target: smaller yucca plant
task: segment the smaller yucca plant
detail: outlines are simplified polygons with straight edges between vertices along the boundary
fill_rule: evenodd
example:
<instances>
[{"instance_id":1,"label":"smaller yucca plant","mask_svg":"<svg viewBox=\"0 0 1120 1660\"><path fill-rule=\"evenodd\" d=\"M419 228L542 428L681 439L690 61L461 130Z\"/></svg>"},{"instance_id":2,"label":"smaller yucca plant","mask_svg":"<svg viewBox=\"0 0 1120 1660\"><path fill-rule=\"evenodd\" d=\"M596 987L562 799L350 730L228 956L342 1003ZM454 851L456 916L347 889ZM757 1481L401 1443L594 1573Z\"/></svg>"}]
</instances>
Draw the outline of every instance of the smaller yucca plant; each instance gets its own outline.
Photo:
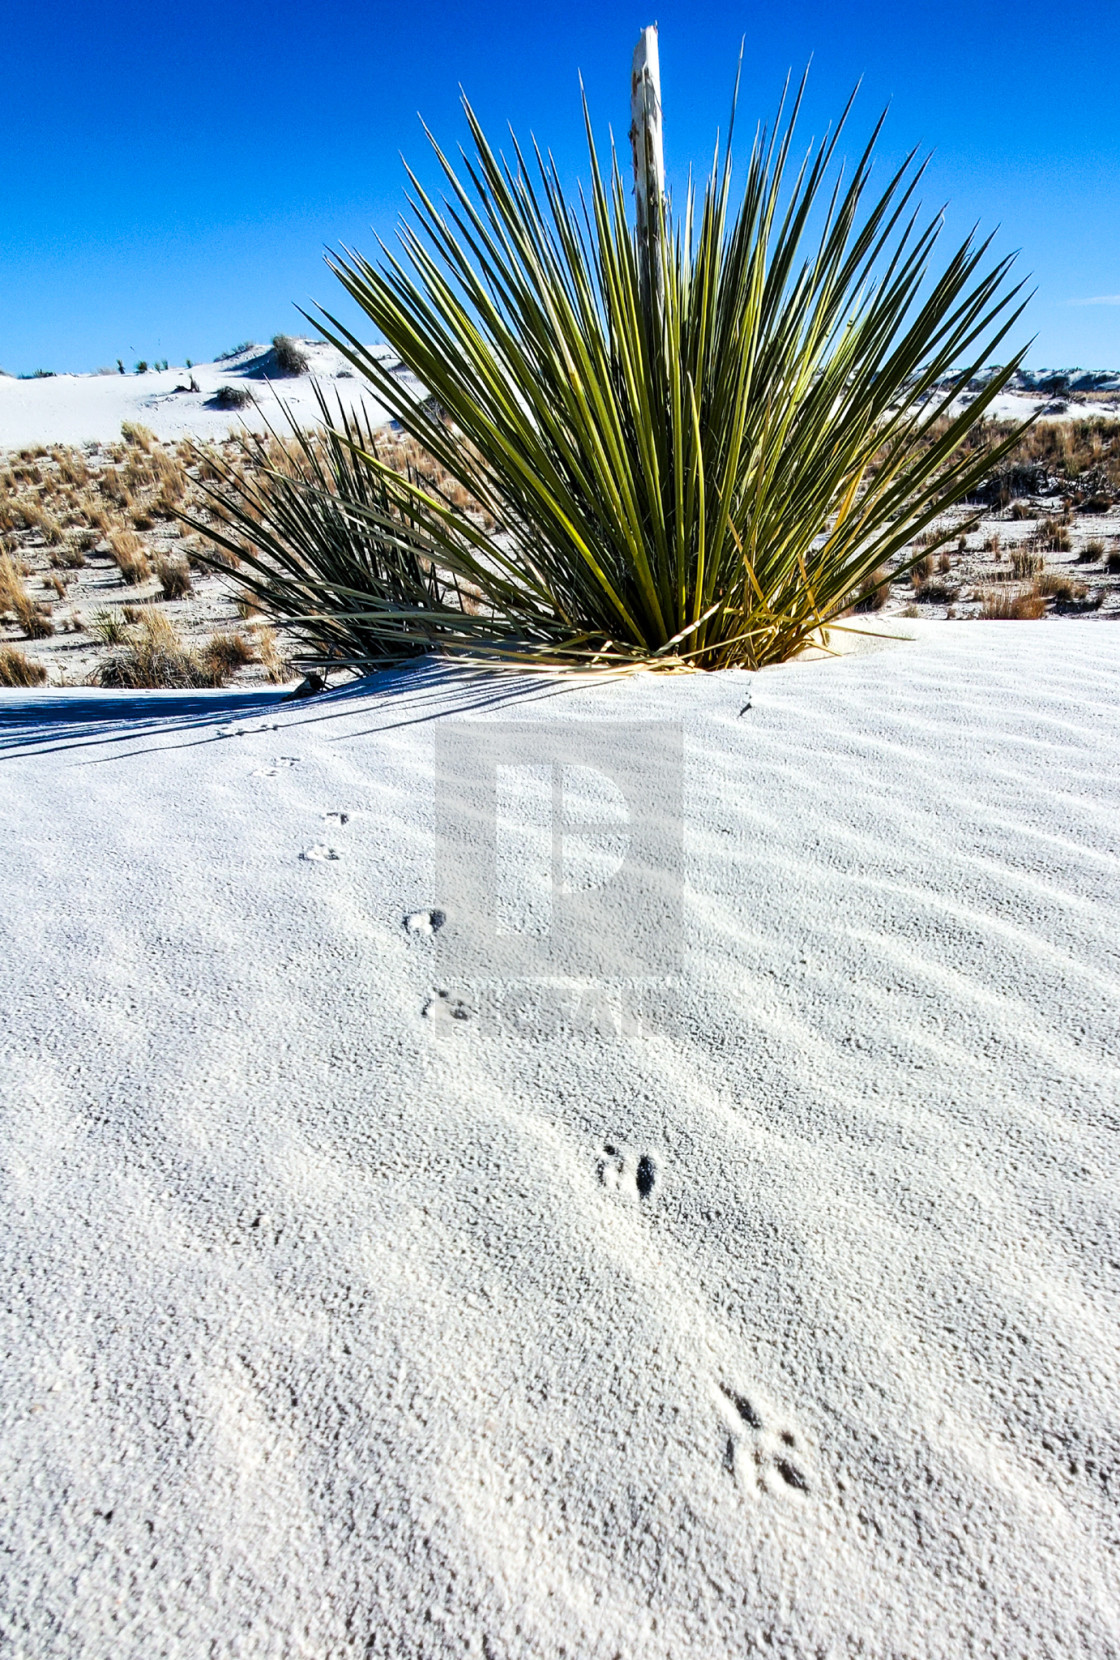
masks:
<instances>
[{"instance_id":1,"label":"smaller yucca plant","mask_svg":"<svg viewBox=\"0 0 1120 1660\"><path fill-rule=\"evenodd\" d=\"M298 660L309 665L361 668L431 651L482 651L525 638L532 620L501 603L518 597L513 587L474 567L461 575L436 561L441 549L417 527L410 509L413 490L435 501L435 485L414 472L406 479L378 460L378 433L360 414L348 412L340 399L333 409L315 388L325 431L313 434L294 425L289 439L245 433L236 465L214 450L206 451L203 486L212 518L206 524L182 512L179 516L219 551L195 556L221 570L241 588L246 608L263 609L302 645ZM442 509L450 515L458 511L446 500Z\"/></svg>"}]
</instances>

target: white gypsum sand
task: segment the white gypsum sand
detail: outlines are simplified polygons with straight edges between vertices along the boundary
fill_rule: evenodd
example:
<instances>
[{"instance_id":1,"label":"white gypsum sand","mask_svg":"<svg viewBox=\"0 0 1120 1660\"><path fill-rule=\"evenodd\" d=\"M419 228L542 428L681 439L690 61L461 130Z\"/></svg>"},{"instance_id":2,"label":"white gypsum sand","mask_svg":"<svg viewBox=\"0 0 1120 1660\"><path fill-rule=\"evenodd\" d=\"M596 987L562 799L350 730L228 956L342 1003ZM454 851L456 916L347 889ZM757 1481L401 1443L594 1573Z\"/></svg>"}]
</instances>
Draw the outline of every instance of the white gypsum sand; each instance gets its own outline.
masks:
<instances>
[{"instance_id":1,"label":"white gypsum sand","mask_svg":"<svg viewBox=\"0 0 1120 1660\"><path fill-rule=\"evenodd\" d=\"M307 374L280 376L267 346L258 342L221 361L139 374L60 374L26 380L0 374L0 451L26 445L104 443L119 439L122 422L140 423L165 442L185 437L209 440L245 430L263 431L268 425L283 435L290 431L289 413L303 426L319 424L320 415L315 386L322 390L332 411L340 398L346 410L359 410L375 425L388 419L362 378L355 376L339 352L324 343L300 339L295 343L308 363ZM241 407L219 407L214 400L224 386L251 394L252 401ZM416 382L401 368L400 377L420 393Z\"/></svg>"},{"instance_id":2,"label":"white gypsum sand","mask_svg":"<svg viewBox=\"0 0 1120 1660\"><path fill-rule=\"evenodd\" d=\"M1120 962L1120 661L1109 629L1023 623L917 626L913 644L761 673L635 678L512 703L428 666L300 707L221 696L130 700L61 693L53 720L21 724L30 693L0 698L0 815L6 848L2 1017L4 1358L0 1405L2 1648L17 1657L603 1656L1113 1656L1120 1646L1117 994ZM686 831L684 973L641 1037L529 997L516 1014L446 974L457 919L422 928L447 899L432 858L433 718L576 722L588 766L610 762L602 721L683 722Z\"/></svg>"}]
</instances>

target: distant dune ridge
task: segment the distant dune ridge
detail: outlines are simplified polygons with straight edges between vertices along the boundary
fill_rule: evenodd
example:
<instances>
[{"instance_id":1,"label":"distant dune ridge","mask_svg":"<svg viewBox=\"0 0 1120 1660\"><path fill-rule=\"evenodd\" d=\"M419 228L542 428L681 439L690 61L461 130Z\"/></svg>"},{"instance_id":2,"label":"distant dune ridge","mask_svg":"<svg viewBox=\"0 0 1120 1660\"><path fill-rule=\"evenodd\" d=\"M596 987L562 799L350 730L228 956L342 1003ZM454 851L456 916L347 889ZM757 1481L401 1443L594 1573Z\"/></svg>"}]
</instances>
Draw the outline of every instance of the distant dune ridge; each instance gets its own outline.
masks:
<instances>
[{"instance_id":1,"label":"distant dune ridge","mask_svg":"<svg viewBox=\"0 0 1120 1660\"><path fill-rule=\"evenodd\" d=\"M377 401L336 350L325 343L301 338L293 342L308 361L308 373L292 377L279 368L273 346L258 342L213 362L140 374L61 374L22 379L0 375L0 450L38 443L104 442L117 438L123 421L140 421L163 440L224 435L232 423L262 429L266 420L286 427L280 400L307 424L320 419L312 382L317 381L351 407L360 400L376 416ZM1120 371L1051 370L1021 371L991 409L996 418L1019 419L1041 405L1055 413L1120 415ZM226 387L251 393L252 402L222 405L217 396ZM985 379L978 376L971 389L979 391ZM189 390L192 377L199 391Z\"/></svg>"},{"instance_id":2,"label":"distant dune ridge","mask_svg":"<svg viewBox=\"0 0 1120 1660\"><path fill-rule=\"evenodd\" d=\"M190 436L206 439L224 436L231 426L262 430L267 421L285 431L288 425L281 402L305 425L319 421L314 384L342 397L348 408L360 400L376 415L376 401L334 348L319 342L300 340L293 342L307 362L307 373L292 375L277 362L275 347L254 343L214 362L139 374L53 375L41 378L0 377L0 450L38 443L80 444L89 441L108 442L118 437L123 422L140 422L164 441ZM247 395L246 402L222 400L223 388Z\"/></svg>"}]
</instances>

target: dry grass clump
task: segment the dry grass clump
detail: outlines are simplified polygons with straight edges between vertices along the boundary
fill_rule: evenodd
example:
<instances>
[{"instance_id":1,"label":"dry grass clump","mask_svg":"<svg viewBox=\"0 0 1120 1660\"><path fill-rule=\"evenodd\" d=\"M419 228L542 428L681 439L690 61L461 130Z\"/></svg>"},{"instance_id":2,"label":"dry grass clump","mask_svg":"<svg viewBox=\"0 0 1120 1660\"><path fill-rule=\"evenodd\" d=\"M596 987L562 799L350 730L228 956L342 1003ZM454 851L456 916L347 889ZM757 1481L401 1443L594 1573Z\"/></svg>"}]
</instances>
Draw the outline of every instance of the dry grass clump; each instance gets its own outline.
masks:
<instances>
[{"instance_id":1,"label":"dry grass clump","mask_svg":"<svg viewBox=\"0 0 1120 1660\"><path fill-rule=\"evenodd\" d=\"M111 530L108 537L111 552L126 583L135 586L147 580L152 575L151 566L142 542L133 531L124 528Z\"/></svg>"},{"instance_id":2,"label":"dry grass clump","mask_svg":"<svg viewBox=\"0 0 1120 1660\"><path fill-rule=\"evenodd\" d=\"M183 598L191 592L193 586L189 566L186 561L161 555L156 559L154 569L160 584L162 597L169 601Z\"/></svg>"},{"instance_id":3,"label":"dry grass clump","mask_svg":"<svg viewBox=\"0 0 1120 1660\"><path fill-rule=\"evenodd\" d=\"M121 433L125 443L149 454L157 443L154 433L141 423L125 421L121 426Z\"/></svg>"},{"instance_id":4,"label":"dry grass clump","mask_svg":"<svg viewBox=\"0 0 1120 1660\"><path fill-rule=\"evenodd\" d=\"M80 450L67 446L59 446L52 448L51 455L57 467L60 478L65 484L77 488L84 488L89 479L89 468L85 457Z\"/></svg>"},{"instance_id":5,"label":"dry grass clump","mask_svg":"<svg viewBox=\"0 0 1120 1660\"><path fill-rule=\"evenodd\" d=\"M1028 549L1020 548L1012 551L1011 556L1012 573L1016 579L1023 580L1036 575L1042 571L1045 563L1042 554L1034 552Z\"/></svg>"},{"instance_id":6,"label":"dry grass clump","mask_svg":"<svg viewBox=\"0 0 1120 1660\"><path fill-rule=\"evenodd\" d=\"M1040 574L1034 584L1034 591L1037 595L1067 603L1079 601L1086 597L1087 588L1064 573L1053 571Z\"/></svg>"},{"instance_id":7,"label":"dry grass clump","mask_svg":"<svg viewBox=\"0 0 1120 1660\"><path fill-rule=\"evenodd\" d=\"M1120 574L1120 550L1114 549L1105 557L1105 568L1109 574Z\"/></svg>"},{"instance_id":8,"label":"dry grass clump","mask_svg":"<svg viewBox=\"0 0 1120 1660\"><path fill-rule=\"evenodd\" d=\"M1063 524L1049 516L1041 522L1036 533L1037 545L1048 551L1070 552L1072 544L1068 530Z\"/></svg>"},{"instance_id":9,"label":"dry grass clump","mask_svg":"<svg viewBox=\"0 0 1120 1660\"><path fill-rule=\"evenodd\" d=\"M98 480L98 488L102 496L116 504L120 508L127 510L132 504L132 493L121 471L115 465L110 465L102 470Z\"/></svg>"},{"instance_id":10,"label":"dry grass clump","mask_svg":"<svg viewBox=\"0 0 1120 1660\"><path fill-rule=\"evenodd\" d=\"M47 637L55 631L47 608L35 602L27 591L23 579L23 574L9 554L0 557L0 614L13 614L26 637L31 639Z\"/></svg>"},{"instance_id":11,"label":"dry grass clump","mask_svg":"<svg viewBox=\"0 0 1120 1660\"><path fill-rule=\"evenodd\" d=\"M254 635L258 660L266 671L269 681L275 684L281 684L289 678L291 671L291 666L281 653L277 636L275 630L267 626L260 626Z\"/></svg>"},{"instance_id":12,"label":"dry grass clump","mask_svg":"<svg viewBox=\"0 0 1120 1660\"><path fill-rule=\"evenodd\" d=\"M9 687L32 687L43 684L47 678L47 672L44 666L30 658L25 652L14 646L0 646L0 686Z\"/></svg>"},{"instance_id":13,"label":"dry grass clump","mask_svg":"<svg viewBox=\"0 0 1120 1660\"><path fill-rule=\"evenodd\" d=\"M930 577L915 588L915 598L920 602L938 604L951 604L959 597L958 588L936 577Z\"/></svg>"},{"instance_id":14,"label":"dry grass clump","mask_svg":"<svg viewBox=\"0 0 1120 1660\"><path fill-rule=\"evenodd\" d=\"M1106 552L1105 543L1099 539L1091 539L1081 547L1078 553L1078 564L1093 563L1104 560Z\"/></svg>"},{"instance_id":15,"label":"dry grass clump","mask_svg":"<svg viewBox=\"0 0 1120 1660\"><path fill-rule=\"evenodd\" d=\"M173 624L161 611L151 610L144 615L138 626L119 635L115 626L106 621L101 638L107 638L111 633L120 641L119 646L99 668L96 681L102 686L124 689L187 689L213 685L215 681L192 652L185 646Z\"/></svg>"},{"instance_id":16,"label":"dry grass clump","mask_svg":"<svg viewBox=\"0 0 1120 1660\"><path fill-rule=\"evenodd\" d=\"M47 544L60 544L64 539L64 529L52 512L40 502L30 497L20 497L15 504L15 509L28 529L38 529Z\"/></svg>"},{"instance_id":17,"label":"dry grass clump","mask_svg":"<svg viewBox=\"0 0 1120 1660\"><path fill-rule=\"evenodd\" d=\"M49 561L52 567L59 569L77 570L85 566L86 561L82 545L86 535L81 534L71 542L65 542L57 548L52 549L49 555ZM96 544L96 536L91 543L87 542L87 546Z\"/></svg>"},{"instance_id":18,"label":"dry grass clump","mask_svg":"<svg viewBox=\"0 0 1120 1660\"><path fill-rule=\"evenodd\" d=\"M222 686L234 673L257 659L253 646L239 633L217 632L197 651L185 644L171 620L160 610L152 608L125 608L123 616L103 610L93 621L92 628L105 643L115 648L97 672L97 684L120 689L186 689Z\"/></svg>"},{"instance_id":19,"label":"dry grass clump","mask_svg":"<svg viewBox=\"0 0 1120 1660\"><path fill-rule=\"evenodd\" d=\"M987 590L982 594L980 617L985 620L1035 620L1043 616L1046 610L1046 598L1033 592L1015 593L1005 590Z\"/></svg>"},{"instance_id":20,"label":"dry grass clump","mask_svg":"<svg viewBox=\"0 0 1120 1660\"><path fill-rule=\"evenodd\" d=\"M214 676L213 684L223 684L226 678L256 660L256 654L252 646L241 633L215 632L200 653L201 660Z\"/></svg>"}]
</instances>

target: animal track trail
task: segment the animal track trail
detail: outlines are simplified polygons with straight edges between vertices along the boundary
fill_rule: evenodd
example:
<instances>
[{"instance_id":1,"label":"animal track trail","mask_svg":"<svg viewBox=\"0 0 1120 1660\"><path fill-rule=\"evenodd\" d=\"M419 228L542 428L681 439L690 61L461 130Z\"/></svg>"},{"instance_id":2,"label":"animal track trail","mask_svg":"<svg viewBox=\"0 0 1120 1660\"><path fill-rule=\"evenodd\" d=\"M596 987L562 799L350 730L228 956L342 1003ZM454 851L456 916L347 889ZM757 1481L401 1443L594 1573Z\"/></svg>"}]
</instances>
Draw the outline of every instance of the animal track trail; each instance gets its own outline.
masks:
<instances>
[{"instance_id":1,"label":"animal track trail","mask_svg":"<svg viewBox=\"0 0 1120 1660\"><path fill-rule=\"evenodd\" d=\"M301 860L312 862L333 862L339 860L342 855L334 848L326 844L316 844L301 852L300 856Z\"/></svg>"},{"instance_id":2,"label":"animal track trail","mask_svg":"<svg viewBox=\"0 0 1120 1660\"><path fill-rule=\"evenodd\" d=\"M407 915L402 919L402 925L411 938L433 938L444 925L446 921L446 915L442 910L433 909L414 912Z\"/></svg>"},{"instance_id":3,"label":"animal track trail","mask_svg":"<svg viewBox=\"0 0 1120 1660\"><path fill-rule=\"evenodd\" d=\"M446 989L438 989L424 1006L422 1013L424 1018L441 1024L452 1021L465 1022L471 1018L472 1012L469 1005Z\"/></svg>"},{"instance_id":4,"label":"animal track trail","mask_svg":"<svg viewBox=\"0 0 1120 1660\"><path fill-rule=\"evenodd\" d=\"M811 1486L803 1466L805 1461L803 1439L787 1419L753 1392L749 1396L722 1383L719 1387L721 1396L720 1407L727 1431L723 1460L724 1466L746 1490L770 1494L810 1494Z\"/></svg>"},{"instance_id":5,"label":"animal track trail","mask_svg":"<svg viewBox=\"0 0 1120 1660\"><path fill-rule=\"evenodd\" d=\"M228 725L217 729L216 738L223 739L244 736L280 730L279 723L266 723L253 726L235 725Z\"/></svg>"},{"instance_id":6,"label":"animal track trail","mask_svg":"<svg viewBox=\"0 0 1120 1660\"><path fill-rule=\"evenodd\" d=\"M250 776L270 778L279 776L287 769L300 763L300 757L290 756L281 756L274 759L272 763L264 767L255 769Z\"/></svg>"},{"instance_id":7,"label":"animal track trail","mask_svg":"<svg viewBox=\"0 0 1120 1660\"><path fill-rule=\"evenodd\" d=\"M638 1155L619 1141L609 1141L604 1143L598 1162L597 1171L600 1182L609 1191L643 1202L649 1200L652 1195L658 1179L657 1165L651 1155L644 1153Z\"/></svg>"}]
</instances>

